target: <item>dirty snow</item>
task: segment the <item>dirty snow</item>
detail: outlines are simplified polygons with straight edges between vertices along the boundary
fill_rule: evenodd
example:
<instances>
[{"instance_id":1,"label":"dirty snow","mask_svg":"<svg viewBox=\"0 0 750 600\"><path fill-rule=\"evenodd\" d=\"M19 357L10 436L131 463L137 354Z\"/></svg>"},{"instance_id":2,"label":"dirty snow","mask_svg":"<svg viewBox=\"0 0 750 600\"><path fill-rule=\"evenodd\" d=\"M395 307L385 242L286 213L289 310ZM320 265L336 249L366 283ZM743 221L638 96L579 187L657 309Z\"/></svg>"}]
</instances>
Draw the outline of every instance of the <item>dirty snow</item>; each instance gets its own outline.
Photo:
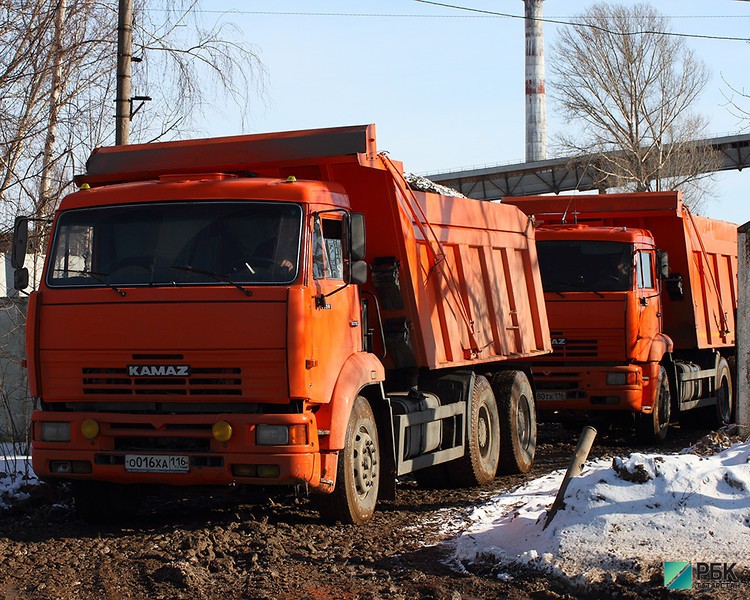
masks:
<instances>
[{"instance_id":1,"label":"dirty snow","mask_svg":"<svg viewBox=\"0 0 750 600\"><path fill-rule=\"evenodd\" d=\"M582 583L606 580L613 573L627 572L646 580L663 561L712 562L734 562L750 555L750 442L741 442L708 457L689 451L668 455L633 453L628 456L587 462L581 476L572 480L565 495L565 504L545 530L544 521L564 475L563 469L532 481L508 493L493 497L472 512L468 526L455 540L455 558L464 565L492 560L501 579L512 579L513 565L523 565ZM27 486L38 483L28 457L0 444L0 511L28 497ZM455 519L445 516L451 534L457 533Z\"/></svg>"},{"instance_id":2,"label":"dirty snow","mask_svg":"<svg viewBox=\"0 0 750 600\"><path fill-rule=\"evenodd\" d=\"M602 582L615 573L626 572L646 581L663 561L708 562L734 562L750 555L750 441L736 444L712 456L702 456L692 453L665 455L636 453L611 460L602 459L587 463L580 477L572 479L564 498L565 504L545 529L546 516L563 478L564 469L535 480L511 492L496 497L474 511L470 518L470 525L456 541L455 557L465 564L494 562L500 577L510 577L511 566L519 564L581 582Z\"/></svg>"},{"instance_id":3,"label":"dirty snow","mask_svg":"<svg viewBox=\"0 0 750 600\"><path fill-rule=\"evenodd\" d=\"M26 452L22 452L11 444L0 444L0 510L5 510L15 503L29 498L29 494L24 490L30 485L39 484L38 480L32 469L30 458Z\"/></svg>"}]
</instances>

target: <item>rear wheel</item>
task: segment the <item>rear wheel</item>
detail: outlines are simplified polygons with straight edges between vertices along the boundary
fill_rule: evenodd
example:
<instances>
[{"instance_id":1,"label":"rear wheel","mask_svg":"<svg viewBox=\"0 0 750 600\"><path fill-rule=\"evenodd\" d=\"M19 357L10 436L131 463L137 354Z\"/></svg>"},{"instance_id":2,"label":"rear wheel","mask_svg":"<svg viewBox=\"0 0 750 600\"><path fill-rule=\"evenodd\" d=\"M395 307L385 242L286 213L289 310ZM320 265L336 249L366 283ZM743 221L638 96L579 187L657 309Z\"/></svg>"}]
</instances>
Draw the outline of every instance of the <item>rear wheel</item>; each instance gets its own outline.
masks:
<instances>
[{"instance_id":1,"label":"rear wheel","mask_svg":"<svg viewBox=\"0 0 750 600\"><path fill-rule=\"evenodd\" d=\"M729 364L726 359L722 357L719 361L717 368L716 385L716 421L718 426L722 426L733 422L734 418L734 401L732 376Z\"/></svg>"},{"instance_id":2,"label":"rear wheel","mask_svg":"<svg viewBox=\"0 0 750 600\"><path fill-rule=\"evenodd\" d=\"M668 433L671 411L671 396L669 388L669 384L666 371L664 367L660 367L658 382L658 389L652 412L648 414L641 413L636 415L636 433L639 441L646 444L657 443L664 441Z\"/></svg>"},{"instance_id":3,"label":"rear wheel","mask_svg":"<svg viewBox=\"0 0 750 600\"><path fill-rule=\"evenodd\" d=\"M500 437L500 423L496 399L488 380L483 376L475 376L474 386L469 402L466 452L464 456L445 465L450 481L457 486L479 486L488 484L494 479L498 469Z\"/></svg>"},{"instance_id":4,"label":"rear wheel","mask_svg":"<svg viewBox=\"0 0 750 600\"><path fill-rule=\"evenodd\" d=\"M374 415L368 402L363 396L357 396L348 422L344 447L339 453L335 488L331 494L313 496L321 517L325 520L331 522L339 521L348 524L364 524L372 517L377 502L380 474L380 452L378 435Z\"/></svg>"},{"instance_id":5,"label":"rear wheel","mask_svg":"<svg viewBox=\"0 0 750 600\"><path fill-rule=\"evenodd\" d=\"M532 389L527 377L522 371L511 370L492 374L491 381L499 406L502 428L500 451L500 472L505 474L526 473L531 469L535 456L537 433L536 414L534 406Z\"/></svg>"}]
</instances>

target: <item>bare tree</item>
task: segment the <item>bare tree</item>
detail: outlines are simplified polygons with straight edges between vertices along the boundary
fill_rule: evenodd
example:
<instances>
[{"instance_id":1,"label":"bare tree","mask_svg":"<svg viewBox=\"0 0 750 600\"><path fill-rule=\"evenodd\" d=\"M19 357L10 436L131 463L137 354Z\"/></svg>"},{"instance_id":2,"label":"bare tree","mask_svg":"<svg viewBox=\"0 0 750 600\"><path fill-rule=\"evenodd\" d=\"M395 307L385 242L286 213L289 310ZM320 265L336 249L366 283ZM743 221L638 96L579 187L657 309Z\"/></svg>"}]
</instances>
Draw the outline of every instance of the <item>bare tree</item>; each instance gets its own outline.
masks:
<instances>
[{"instance_id":1,"label":"bare tree","mask_svg":"<svg viewBox=\"0 0 750 600\"><path fill-rule=\"evenodd\" d=\"M0 0L0 39L5 50L0 57L0 221L6 226L18 211L44 218L53 212L61 196L70 189L73 175L80 170L93 148L113 143L115 125L114 116L117 14L117 3L94 0ZM222 96L235 104L244 118L251 112L251 100L264 94L265 70L253 48L242 39L241 32L220 20L206 26L201 20L201 0L136 0L134 34L141 61L133 71L134 94L151 96L154 100L133 119L133 142L177 137L196 131L205 107L214 105Z\"/></svg>"},{"instance_id":2,"label":"bare tree","mask_svg":"<svg viewBox=\"0 0 750 600\"><path fill-rule=\"evenodd\" d=\"M681 38L665 35L669 30L669 21L647 4L622 5L597 3L581 14L578 26L562 30L557 43L552 46L550 93L567 122L580 126L580 135L561 137L560 142L565 152L591 156L591 167L599 175L601 187L642 191L685 189L688 203L697 208L704 190L701 183L710 178L719 161L713 150L699 141L705 134L706 120L690 111L708 81L708 72L703 62L697 59Z\"/></svg>"},{"instance_id":3,"label":"bare tree","mask_svg":"<svg viewBox=\"0 0 750 600\"><path fill-rule=\"evenodd\" d=\"M146 141L202 130L199 124L207 108L215 109L218 100L229 101L241 117L240 127L244 129L252 108L252 99L263 99L266 71L255 49L243 40L243 33L235 25L222 21L206 23L201 12L202 0L140 0L136 5L134 23L134 47L144 61L134 67L134 89L146 92L153 98L144 116L135 120L133 133L135 140Z\"/></svg>"},{"instance_id":4,"label":"bare tree","mask_svg":"<svg viewBox=\"0 0 750 600\"><path fill-rule=\"evenodd\" d=\"M737 120L738 126L745 130L750 129L750 93L744 87L739 88L728 82L726 78L722 76L722 82L727 86L727 91L722 91L722 94L727 101L726 105L729 111Z\"/></svg>"}]
</instances>

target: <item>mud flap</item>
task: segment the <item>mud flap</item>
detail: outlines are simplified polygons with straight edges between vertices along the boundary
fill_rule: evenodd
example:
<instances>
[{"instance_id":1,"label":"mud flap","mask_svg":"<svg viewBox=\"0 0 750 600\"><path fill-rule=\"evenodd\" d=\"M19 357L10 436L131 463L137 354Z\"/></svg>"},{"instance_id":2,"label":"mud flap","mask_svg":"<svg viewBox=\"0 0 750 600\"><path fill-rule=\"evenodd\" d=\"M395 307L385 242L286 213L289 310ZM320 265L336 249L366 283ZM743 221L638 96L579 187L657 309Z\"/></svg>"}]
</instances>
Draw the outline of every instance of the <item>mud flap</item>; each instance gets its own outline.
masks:
<instances>
[{"instance_id":1,"label":"mud flap","mask_svg":"<svg viewBox=\"0 0 750 600\"><path fill-rule=\"evenodd\" d=\"M375 418L380 440L381 456L379 499L384 500L395 500L396 496L396 471L395 444L393 433L393 421L392 410L389 402L384 402L375 412Z\"/></svg>"}]
</instances>

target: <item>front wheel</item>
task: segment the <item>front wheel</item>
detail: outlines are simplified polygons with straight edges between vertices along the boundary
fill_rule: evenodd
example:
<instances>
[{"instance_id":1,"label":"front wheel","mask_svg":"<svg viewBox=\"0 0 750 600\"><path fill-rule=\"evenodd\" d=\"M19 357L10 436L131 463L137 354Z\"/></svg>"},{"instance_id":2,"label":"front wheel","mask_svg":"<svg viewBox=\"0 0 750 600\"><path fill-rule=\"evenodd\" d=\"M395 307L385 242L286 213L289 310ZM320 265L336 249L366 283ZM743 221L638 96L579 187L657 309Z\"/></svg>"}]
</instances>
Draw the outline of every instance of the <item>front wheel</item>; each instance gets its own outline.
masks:
<instances>
[{"instance_id":1,"label":"front wheel","mask_svg":"<svg viewBox=\"0 0 750 600\"><path fill-rule=\"evenodd\" d=\"M636 433L640 442L647 444L656 443L660 443L665 440L668 432L671 412L671 397L666 369L661 366L659 372L657 397L655 400L651 414L647 414L641 413L636 415Z\"/></svg>"},{"instance_id":2,"label":"front wheel","mask_svg":"<svg viewBox=\"0 0 750 600\"><path fill-rule=\"evenodd\" d=\"M374 415L368 402L363 396L357 396L347 426L344 448L339 452L335 487L331 494L317 495L313 498L322 519L329 522L339 521L346 524L364 525L373 515L377 501L380 476L380 452L378 435Z\"/></svg>"}]
</instances>

